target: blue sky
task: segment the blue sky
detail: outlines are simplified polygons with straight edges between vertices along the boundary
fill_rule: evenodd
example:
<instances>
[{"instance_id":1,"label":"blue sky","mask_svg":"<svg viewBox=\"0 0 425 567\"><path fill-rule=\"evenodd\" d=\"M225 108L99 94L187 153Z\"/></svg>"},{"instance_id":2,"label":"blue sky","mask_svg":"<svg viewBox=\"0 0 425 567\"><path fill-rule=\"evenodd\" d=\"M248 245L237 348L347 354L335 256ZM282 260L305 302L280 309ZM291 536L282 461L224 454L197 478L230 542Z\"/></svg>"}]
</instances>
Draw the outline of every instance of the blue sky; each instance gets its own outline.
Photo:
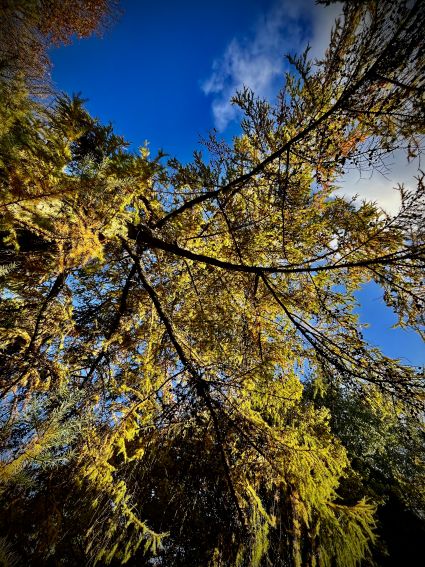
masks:
<instances>
[{"instance_id":1,"label":"blue sky","mask_svg":"<svg viewBox=\"0 0 425 567\"><path fill-rule=\"evenodd\" d=\"M76 42L72 45L52 51L53 68L52 77L58 87L70 93L80 91L87 100L88 109L104 121L111 121L118 132L123 134L137 147L147 139L153 151L161 148L183 160L189 160L199 141L214 125L228 135L236 132L237 124L234 120L229 99L236 89L244 84L251 86L258 94L274 98L284 69L284 53L302 48L313 34L313 20L309 16L308 6L319 13L324 28L329 29L334 9L317 8L311 0L299 0L293 7L291 2L278 2L271 0L219 0L212 2L162 0L157 4L143 0L121 1L123 14L101 39L96 37Z\"/></svg>"},{"instance_id":2,"label":"blue sky","mask_svg":"<svg viewBox=\"0 0 425 567\"><path fill-rule=\"evenodd\" d=\"M125 0L121 2L122 14L113 26L100 37L92 37L52 51L52 78L56 87L69 93L80 92L86 100L89 111L104 122L112 122L116 132L123 135L136 148L148 140L153 155L160 148L183 161L190 161L193 149L199 149L199 142L214 126L226 139L238 133L238 114L228 101L236 89L248 84L259 95L274 101L285 67L284 53L301 52L310 41L312 56L319 57L324 53L332 23L341 10L338 4L330 7L316 6L313 0L217 0L213 2L163 0L157 3L140 0ZM360 320L373 324L364 334L372 343L382 346L385 353L417 365L424 364L425 351L422 341L413 333L391 328L397 319L383 304L379 286L369 285L357 295L361 301ZM395 211L397 197L391 188L401 178L410 180L414 169L405 168L401 156L394 156L391 169L386 176L374 175L371 180L352 175L340 190L350 195L356 193L379 202L388 210Z\"/></svg>"}]
</instances>

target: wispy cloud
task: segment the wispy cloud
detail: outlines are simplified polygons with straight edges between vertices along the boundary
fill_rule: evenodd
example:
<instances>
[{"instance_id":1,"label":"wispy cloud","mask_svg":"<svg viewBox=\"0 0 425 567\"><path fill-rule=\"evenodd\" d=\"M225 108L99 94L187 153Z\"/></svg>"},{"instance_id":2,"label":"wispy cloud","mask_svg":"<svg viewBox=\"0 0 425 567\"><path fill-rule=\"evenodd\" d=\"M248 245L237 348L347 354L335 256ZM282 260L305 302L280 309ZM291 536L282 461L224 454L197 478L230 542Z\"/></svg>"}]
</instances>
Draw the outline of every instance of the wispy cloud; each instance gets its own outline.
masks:
<instances>
[{"instance_id":1,"label":"wispy cloud","mask_svg":"<svg viewBox=\"0 0 425 567\"><path fill-rule=\"evenodd\" d=\"M357 171L351 172L340 180L338 189L335 194L351 198L357 196L359 201L363 200L376 202L378 206L388 213L393 215L397 213L401 204L399 191L395 190L399 183L404 183L406 187L412 189L416 187L417 183L416 177L420 166L419 158L407 163L405 150L397 150L386 161L385 172L373 171L361 174Z\"/></svg>"},{"instance_id":2,"label":"wispy cloud","mask_svg":"<svg viewBox=\"0 0 425 567\"><path fill-rule=\"evenodd\" d=\"M285 54L290 51L301 52L309 41L312 47L312 57L320 57L328 43L331 25L341 9L335 5L330 8L319 7L314 4L314 0L300 0L295 3L291 0L279 0L273 6L256 24L251 33L243 37L233 38L228 45L223 55L213 62L211 75L200 85L205 94L211 96L212 111L216 128L220 131L225 130L229 123L237 117L237 111L230 101L235 92L246 86L252 89L258 97L274 98L280 85L285 67Z\"/></svg>"}]
</instances>

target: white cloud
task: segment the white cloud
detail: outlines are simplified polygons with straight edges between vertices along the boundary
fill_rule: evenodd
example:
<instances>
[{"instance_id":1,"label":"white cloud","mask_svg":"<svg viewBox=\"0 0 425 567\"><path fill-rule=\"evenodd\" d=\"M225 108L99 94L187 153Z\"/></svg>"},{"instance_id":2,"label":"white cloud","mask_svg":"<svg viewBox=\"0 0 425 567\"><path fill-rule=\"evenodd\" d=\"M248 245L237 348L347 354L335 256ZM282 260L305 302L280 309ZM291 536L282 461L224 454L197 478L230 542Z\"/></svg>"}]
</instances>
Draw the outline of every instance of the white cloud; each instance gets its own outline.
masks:
<instances>
[{"instance_id":1,"label":"white cloud","mask_svg":"<svg viewBox=\"0 0 425 567\"><path fill-rule=\"evenodd\" d=\"M214 61L211 74L202 84L203 93L212 97L212 109L217 130L223 131L231 121L237 117L237 109L231 105L230 100L236 91L246 86L252 89L257 96L273 99L281 85L285 64L284 56L288 51L302 52L309 41L312 47L311 56L320 58L328 44L331 27L340 10L339 5L334 5L329 8L314 5L314 0L300 0L295 3L291 0L279 0L256 24L251 34L241 38L232 38L223 55ZM308 34L308 28L313 31Z\"/></svg>"},{"instance_id":2,"label":"white cloud","mask_svg":"<svg viewBox=\"0 0 425 567\"><path fill-rule=\"evenodd\" d=\"M418 173L419 163L417 159L407 163L405 151L397 150L391 157L387 159L385 173L383 174L376 170L369 174L363 173L362 175L357 171L351 172L343 177L339 182L340 187L335 193L342 196L353 197L358 194L358 200L374 201L386 212L392 215L398 212L400 205L400 195L398 191L394 189L400 183L404 183L408 189L416 187L417 182L414 178Z\"/></svg>"},{"instance_id":3,"label":"white cloud","mask_svg":"<svg viewBox=\"0 0 425 567\"><path fill-rule=\"evenodd\" d=\"M317 5L310 1L306 0L305 4L309 4L309 9L311 16L313 31L312 36L309 40L311 47L309 54L310 58L317 59L322 59L329 45L331 30L336 19L342 15L342 4L339 3L333 4L328 7L321 5Z\"/></svg>"}]
</instances>

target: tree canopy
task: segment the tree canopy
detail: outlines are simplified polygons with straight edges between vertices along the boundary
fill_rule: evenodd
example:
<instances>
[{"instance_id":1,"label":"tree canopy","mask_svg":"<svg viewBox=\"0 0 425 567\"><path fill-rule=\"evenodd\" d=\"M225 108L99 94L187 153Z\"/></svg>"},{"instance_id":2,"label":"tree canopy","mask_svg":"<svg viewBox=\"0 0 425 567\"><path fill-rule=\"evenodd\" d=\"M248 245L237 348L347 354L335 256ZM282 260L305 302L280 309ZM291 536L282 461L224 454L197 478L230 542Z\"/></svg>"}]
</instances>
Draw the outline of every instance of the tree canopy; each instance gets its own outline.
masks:
<instances>
[{"instance_id":1,"label":"tree canopy","mask_svg":"<svg viewBox=\"0 0 425 567\"><path fill-rule=\"evenodd\" d=\"M420 370L389 358L366 342L355 311L355 291L372 280L382 287L387 305L397 314L400 325L424 332L424 175L419 169L415 186L399 185L400 211L391 216L374 203L336 196L338 180L352 168L377 168L396 150L405 150L407 160L419 156L424 128L424 3L370 1L345 3L343 17L336 22L323 61L309 61L308 52L289 59L291 66L275 104L258 98L247 88L233 98L244 114L240 135L229 145L212 133L206 144L208 159L198 150L189 164L150 154L147 145L132 153L124 139L85 110L83 99L59 94L52 105L35 98L32 66L10 64L4 45L14 45L10 35L2 43L0 127L1 238L0 409L0 497L2 505L0 563L37 565L118 564L194 566L344 566L389 564L398 557L389 539L396 512L402 510L413 527L405 548L415 549L414 535L424 533L423 419L424 377ZM42 44L92 32L110 2L73 2L78 15L70 21L65 2L21 2L25 10L10 8L10 15ZM53 4L59 10L50 22L41 17L44 4Z\"/></svg>"},{"instance_id":2,"label":"tree canopy","mask_svg":"<svg viewBox=\"0 0 425 567\"><path fill-rule=\"evenodd\" d=\"M71 2L67 0L0 0L1 20L0 49L0 75L3 89L19 75L26 83L33 93L44 94L49 91L48 76L50 61L47 53L48 47L69 44L73 36L81 38L90 36L94 32L100 32L110 23L117 11L117 0L75 0Z\"/></svg>"}]
</instances>

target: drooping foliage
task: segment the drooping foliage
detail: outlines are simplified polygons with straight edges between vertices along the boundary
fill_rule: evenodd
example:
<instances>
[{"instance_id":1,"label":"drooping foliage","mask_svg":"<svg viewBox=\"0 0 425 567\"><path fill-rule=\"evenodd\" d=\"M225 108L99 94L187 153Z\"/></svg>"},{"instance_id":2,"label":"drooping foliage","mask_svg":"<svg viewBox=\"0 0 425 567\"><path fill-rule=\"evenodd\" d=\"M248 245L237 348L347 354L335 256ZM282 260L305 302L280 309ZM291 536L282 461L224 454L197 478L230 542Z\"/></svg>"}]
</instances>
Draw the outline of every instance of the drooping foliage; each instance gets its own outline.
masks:
<instances>
[{"instance_id":1,"label":"drooping foliage","mask_svg":"<svg viewBox=\"0 0 425 567\"><path fill-rule=\"evenodd\" d=\"M81 98L59 95L54 105L44 105L30 97L24 68L2 76L0 151L1 221L0 435L1 439L1 552L8 562L39 565L118 564L194 566L352 566L390 560L385 554L388 501L407 509L417 530L423 529L423 463L421 459L424 382L419 370L388 358L365 341L357 316L355 291L372 280L382 286L387 304L398 314L400 324L421 332L423 327L424 187L421 171L415 187L400 187L400 212L392 217L373 203L350 201L335 194L339 178L351 168L376 168L397 149L405 149L409 159L420 153L424 122L423 91L424 3L347 2L342 19L336 23L325 58L312 64L307 54L293 59L276 104L257 99L247 88L233 99L243 112L242 133L229 145L213 136L208 141L209 161L197 151L191 164L150 156L147 146L130 153L125 140L87 113ZM58 11L55 31L40 30L61 41L71 28Z\"/></svg>"}]
</instances>

